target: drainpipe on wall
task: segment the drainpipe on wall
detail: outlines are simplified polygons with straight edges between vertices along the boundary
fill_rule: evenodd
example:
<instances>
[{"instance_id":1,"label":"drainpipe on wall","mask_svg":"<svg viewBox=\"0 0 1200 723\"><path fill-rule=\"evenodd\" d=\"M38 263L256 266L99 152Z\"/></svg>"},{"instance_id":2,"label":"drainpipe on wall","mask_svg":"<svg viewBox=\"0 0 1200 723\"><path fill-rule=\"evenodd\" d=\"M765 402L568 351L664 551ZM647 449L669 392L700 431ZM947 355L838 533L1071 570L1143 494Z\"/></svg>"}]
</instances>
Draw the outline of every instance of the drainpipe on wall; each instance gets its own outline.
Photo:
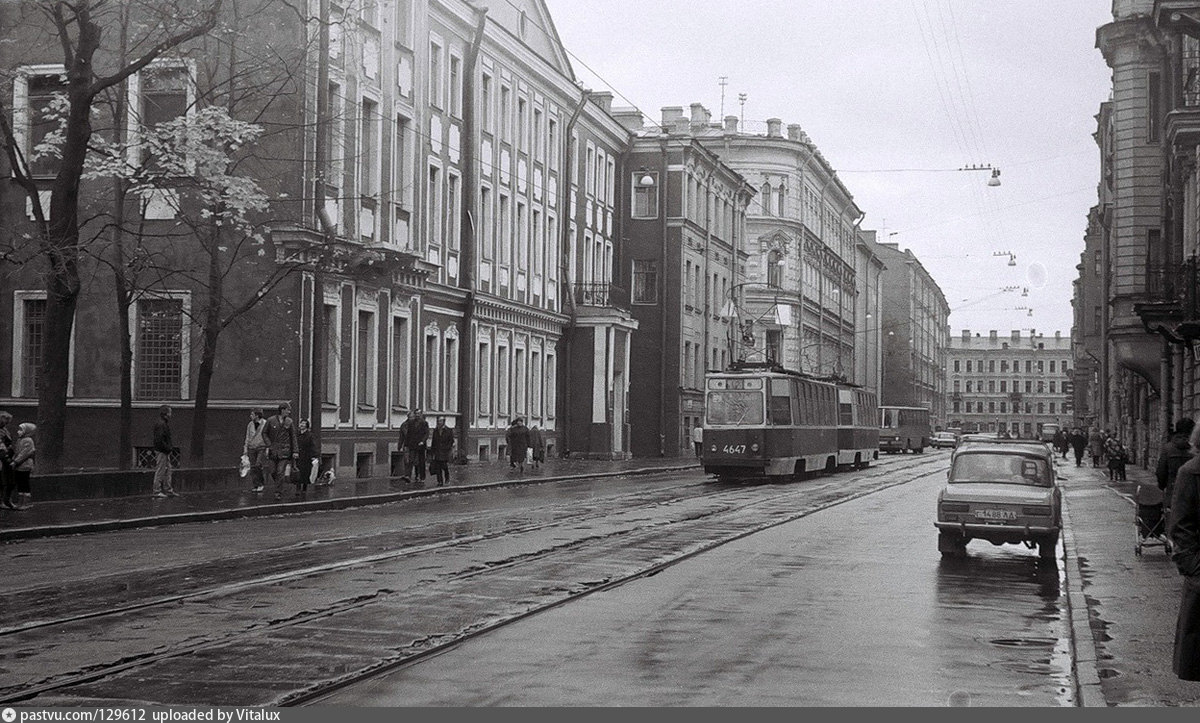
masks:
<instances>
[{"instance_id":1,"label":"drainpipe on wall","mask_svg":"<svg viewBox=\"0 0 1200 723\"><path fill-rule=\"evenodd\" d=\"M663 137L660 141L660 181L658 185L659 202L658 206L661 222L661 242L662 276L664 283L660 284L662 294L660 320L660 401L658 431L659 435L659 457L665 457L665 442L667 391L666 382L667 346L668 336L667 332L668 312L667 298L668 286L665 282L667 277L668 242L667 203L666 186L668 169L667 140Z\"/></svg>"},{"instance_id":2,"label":"drainpipe on wall","mask_svg":"<svg viewBox=\"0 0 1200 723\"><path fill-rule=\"evenodd\" d=\"M571 430L574 420L572 412L573 408L572 341L577 319L577 314L570 271L570 202L573 170L571 134L591 94L591 90L583 89L579 101L563 131L561 141L564 151L562 155L563 168L559 204L559 218L561 226L560 255L560 278L566 282L566 294L569 311L569 320L565 343L565 381L564 406L561 417L565 420L562 431L564 456L569 456L572 451L571 444Z\"/></svg>"},{"instance_id":3,"label":"drainpipe on wall","mask_svg":"<svg viewBox=\"0 0 1200 723\"><path fill-rule=\"evenodd\" d=\"M478 185L477 153L481 139L476 117L476 75L475 70L487 20L487 8L474 8L477 14L477 23L474 37L464 59L463 108L463 191L461 195L461 249L459 286L466 291L463 316L460 325L458 399L460 412L457 463L467 462L468 432L476 417L474 394L474 367L472 359L476 342L471 332L475 313L477 231L472 211L477 207Z\"/></svg>"}]
</instances>

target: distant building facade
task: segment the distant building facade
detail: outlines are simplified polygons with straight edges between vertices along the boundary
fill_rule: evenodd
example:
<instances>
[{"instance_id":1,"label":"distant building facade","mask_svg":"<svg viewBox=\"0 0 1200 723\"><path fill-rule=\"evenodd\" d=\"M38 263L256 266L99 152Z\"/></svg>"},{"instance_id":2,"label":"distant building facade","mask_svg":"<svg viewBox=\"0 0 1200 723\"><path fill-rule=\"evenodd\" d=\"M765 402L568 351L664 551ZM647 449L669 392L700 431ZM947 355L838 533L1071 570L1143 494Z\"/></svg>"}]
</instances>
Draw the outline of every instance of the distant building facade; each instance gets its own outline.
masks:
<instances>
[{"instance_id":1,"label":"distant building facade","mask_svg":"<svg viewBox=\"0 0 1200 723\"><path fill-rule=\"evenodd\" d=\"M929 409L935 429L946 427L948 420L945 396L949 306L939 286L913 253L907 249L901 251L896 243L870 243L871 248L883 264L880 325L882 362L880 405L917 406Z\"/></svg>"},{"instance_id":2,"label":"distant building facade","mask_svg":"<svg viewBox=\"0 0 1200 723\"><path fill-rule=\"evenodd\" d=\"M1072 339L1057 332L1050 338L1032 331L1026 336L1018 329L1003 337L993 330L985 336L962 329L961 335L951 337L946 357L949 388L946 403L948 411L947 426L961 428L965 431L1006 433L1023 438L1033 438L1041 433L1043 425L1051 423L1067 428L1076 425L1073 394L1074 380Z\"/></svg>"}]
</instances>

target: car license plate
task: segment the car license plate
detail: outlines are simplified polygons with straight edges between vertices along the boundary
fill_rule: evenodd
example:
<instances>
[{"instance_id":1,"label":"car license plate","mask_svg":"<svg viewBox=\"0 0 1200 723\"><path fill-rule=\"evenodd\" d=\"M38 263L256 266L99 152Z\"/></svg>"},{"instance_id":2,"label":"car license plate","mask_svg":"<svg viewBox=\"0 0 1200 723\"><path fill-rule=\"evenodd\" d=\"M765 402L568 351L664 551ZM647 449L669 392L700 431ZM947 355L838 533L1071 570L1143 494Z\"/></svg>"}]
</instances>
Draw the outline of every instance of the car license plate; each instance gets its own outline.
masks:
<instances>
[{"instance_id":1,"label":"car license plate","mask_svg":"<svg viewBox=\"0 0 1200 723\"><path fill-rule=\"evenodd\" d=\"M978 519L990 521L994 521L1015 520L1017 516L1015 511L1003 509L981 509L974 511L974 515Z\"/></svg>"}]
</instances>

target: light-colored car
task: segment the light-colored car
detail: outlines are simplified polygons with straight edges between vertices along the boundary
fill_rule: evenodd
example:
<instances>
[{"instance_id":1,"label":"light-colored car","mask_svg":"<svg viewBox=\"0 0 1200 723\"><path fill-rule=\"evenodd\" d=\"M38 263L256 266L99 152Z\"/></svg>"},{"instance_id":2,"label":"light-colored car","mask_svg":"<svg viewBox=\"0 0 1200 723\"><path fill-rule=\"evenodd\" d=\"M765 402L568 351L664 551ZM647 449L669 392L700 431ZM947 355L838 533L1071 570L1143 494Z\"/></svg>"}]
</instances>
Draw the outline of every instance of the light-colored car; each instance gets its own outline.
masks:
<instances>
[{"instance_id":1,"label":"light-colored car","mask_svg":"<svg viewBox=\"0 0 1200 723\"><path fill-rule=\"evenodd\" d=\"M958 438L953 432L942 431L934 434L930 445L935 448L953 448L957 446L958 442Z\"/></svg>"},{"instance_id":2,"label":"light-colored car","mask_svg":"<svg viewBox=\"0 0 1200 723\"><path fill-rule=\"evenodd\" d=\"M1023 544L1032 549L1036 547L1041 558L1053 558L1061 528L1061 494L1052 452L1043 445L980 441L958 447L953 455L947 483L938 495L936 526L939 531L938 548L943 555L964 554L967 543L974 539L983 539L995 544Z\"/></svg>"}]
</instances>

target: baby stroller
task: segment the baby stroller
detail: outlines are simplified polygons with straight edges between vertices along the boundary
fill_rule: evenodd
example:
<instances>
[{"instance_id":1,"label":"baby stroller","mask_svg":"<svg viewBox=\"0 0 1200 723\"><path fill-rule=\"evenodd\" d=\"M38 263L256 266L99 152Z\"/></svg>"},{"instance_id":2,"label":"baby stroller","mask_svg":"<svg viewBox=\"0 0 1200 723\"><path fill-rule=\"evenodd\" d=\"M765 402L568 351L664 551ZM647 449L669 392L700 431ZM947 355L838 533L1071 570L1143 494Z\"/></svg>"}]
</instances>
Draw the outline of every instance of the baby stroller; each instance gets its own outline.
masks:
<instances>
[{"instance_id":1,"label":"baby stroller","mask_svg":"<svg viewBox=\"0 0 1200 723\"><path fill-rule=\"evenodd\" d=\"M1154 484L1139 484L1134 494L1135 510L1135 554L1141 556L1143 547L1154 546L1162 546L1166 554L1171 555L1171 544L1166 535L1166 523L1163 503L1164 499L1163 492Z\"/></svg>"}]
</instances>

